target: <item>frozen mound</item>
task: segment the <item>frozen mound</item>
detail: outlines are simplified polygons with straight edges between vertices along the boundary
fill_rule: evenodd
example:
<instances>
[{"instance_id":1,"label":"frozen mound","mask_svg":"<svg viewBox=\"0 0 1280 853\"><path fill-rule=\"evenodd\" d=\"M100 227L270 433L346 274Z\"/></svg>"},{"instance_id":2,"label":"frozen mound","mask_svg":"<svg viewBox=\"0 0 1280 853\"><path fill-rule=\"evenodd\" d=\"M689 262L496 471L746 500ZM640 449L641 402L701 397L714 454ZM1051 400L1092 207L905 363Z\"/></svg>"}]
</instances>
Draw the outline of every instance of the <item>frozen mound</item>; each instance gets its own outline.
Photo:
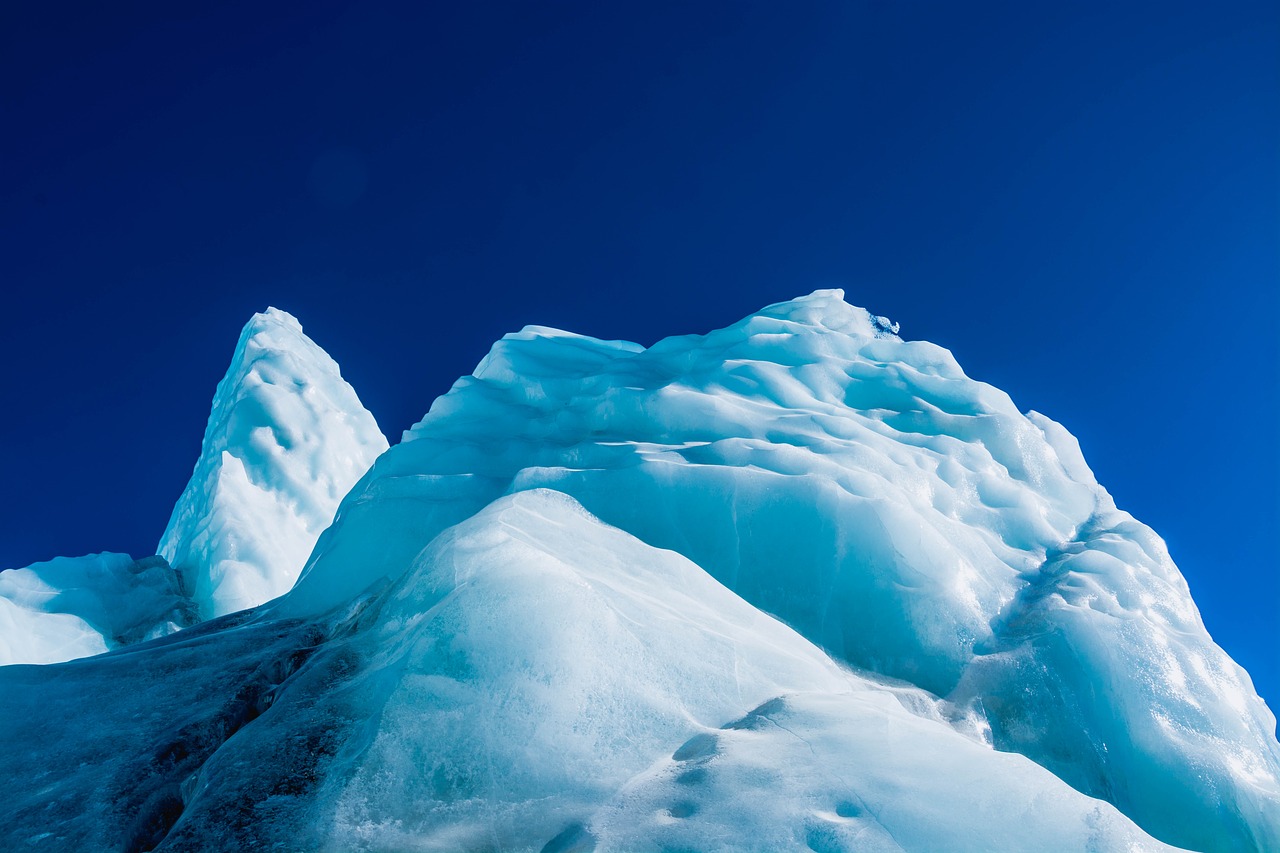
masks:
<instances>
[{"instance_id":1,"label":"frozen mound","mask_svg":"<svg viewBox=\"0 0 1280 853\"><path fill-rule=\"evenodd\" d=\"M1035 763L964 736L953 708L915 687L877 683L840 666L799 634L744 601L687 559L600 523L564 494L535 489L503 498L439 536L390 583L307 621L241 613L132 650L57 667L0 669L0 712L7 720L0 778L22 779L0 803L0 845L7 849L217 851L260 849L371 851L707 851L1166 850L1110 805L1079 793Z\"/></svg>"},{"instance_id":2,"label":"frozen mound","mask_svg":"<svg viewBox=\"0 0 1280 853\"><path fill-rule=\"evenodd\" d=\"M204 619L259 605L290 589L321 531L328 526L342 497L387 447L386 440L350 385L342 379L337 363L305 335L295 317L271 307L264 313L255 315L244 328L227 373L218 385L199 458L189 483L175 506L157 550L181 573Z\"/></svg>"},{"instance_id":3,"label":"frozen mound","mask_svg":"<svg viewBox=\"0 0 1280 853\"><path fill-rule=\"evenodd\" d=\"M912 684L987 722L995 748L1024 755L1088 795L1109 801L1159 840L1196 849L1280 849L1280 751L1271 714L1242 670L1208 637L1183 580L1157 535L1115 507L1064 428L1037 413L1021 414L1004 392L966 377L949 352L930 343L901 341L889 321L848 305L839 291L823 291L771 307L710 335L669 338L647 348L534 327L506 337L376 464L343 502L334 526L321 537L295 589L271 608L277 617L313 617L404 575L426 544L502 495L546 487L571 495L596 516L648 545L680 553L756 608L775 615L840 662Z\"/></svg>"},{"instance_id":4,"label":"frozen mound","mask_svg":"<svg viewBox=\"0 0 1280 853\"><path fill-rule=\"evenodd\" d=\"M127 554L103 553L74 558L61 557L24 568L0 571L0 665L54 663L97 654L129 644L164 636L195 622L196 616L190 602L182 593L179 577L160 556L135 561Z\"/></svg>"}]
</instances>

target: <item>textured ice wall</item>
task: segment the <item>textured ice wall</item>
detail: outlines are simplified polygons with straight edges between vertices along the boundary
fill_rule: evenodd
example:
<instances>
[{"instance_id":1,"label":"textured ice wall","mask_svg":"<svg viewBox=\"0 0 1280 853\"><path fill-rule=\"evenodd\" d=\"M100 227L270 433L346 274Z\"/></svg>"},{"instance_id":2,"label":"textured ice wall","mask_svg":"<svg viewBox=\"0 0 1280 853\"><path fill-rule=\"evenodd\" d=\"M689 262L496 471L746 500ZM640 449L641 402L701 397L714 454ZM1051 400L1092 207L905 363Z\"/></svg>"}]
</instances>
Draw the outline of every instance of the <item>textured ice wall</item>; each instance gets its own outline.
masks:
<instances>
[{"instance_id":1,"label":"textured ice wall","mask_svg":"<svg viewBox=\"0 0 1280 853\"><path fill-rule=\"evenodd\" d=\"M128 554L103 553L74 558L61 557L24 568L0 571L0 665L53 663L101 653L110 649L166 635L192 623L196 617L189 601L182 593L176 573L159 557L135 561Z\"/></svg>"},{"instance_id":2,"label":"textured ice wall","mask_svg":"<svg viewBox=\"0 0 1280 853\"><path fill-rule=\"evenodd\" d=\"M226 375L218 385L200 455L188 485L176 505L157 550L182 574L205 619L260 604L290 589L321 531L330 524L339 501L388 445L372 417L340 374L338 364L304 334L296 318L272 307L246 324Z\"/></svg>"},{"instance_id":3,"label":"textured ice wall","mask_svg":"<svg viewBox=\"0 0 1280 853\"><path fill-rule=\"evenodd\" d=\"M1280 753L1274 719L1245 674L1207 635L1180 575L1157 535L1119 510L1094 479L1069 432L1046 417L1020 413L1006 393L966 377L949 352L930 343L898 340L888 322L846 304L836 290L776 305L710 335L669 338L648 348L532 327L501 340L351 492L280 613L321 613L385 579L398 577L432 538L504 493L548 486L572 495L598 516L652 545L680 552L746 599L850 664L905 680L982 712L989 720L996 747L1025 754L1087 793L1108 799L1158 837L1175 844L1210 849L1280 848Z\"/></svg>"}]
</instances>

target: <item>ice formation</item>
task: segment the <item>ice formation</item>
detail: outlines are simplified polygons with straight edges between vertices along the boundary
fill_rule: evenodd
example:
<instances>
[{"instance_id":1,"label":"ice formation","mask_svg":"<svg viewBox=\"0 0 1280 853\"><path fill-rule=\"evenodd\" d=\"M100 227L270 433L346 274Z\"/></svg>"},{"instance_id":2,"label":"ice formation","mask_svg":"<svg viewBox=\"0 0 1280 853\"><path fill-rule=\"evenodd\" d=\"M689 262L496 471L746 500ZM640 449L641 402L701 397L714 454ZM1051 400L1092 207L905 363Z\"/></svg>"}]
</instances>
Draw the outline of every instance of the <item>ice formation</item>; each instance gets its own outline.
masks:
<instances>
[{"instance_id":1,"label":"ice formation","mask_svg":"<svg viewBox=\"0 0 1280 853\"><path fill-rule=\"evenodd\" d=\"M336 363L307 337L294 317L272 308L245 326L226 376L218 386L201 455L188 486L175 507L156 556L135 562L129 555L106 553L79 558L62 558L0 573L0 664L61 662L167 634L207 618L255 606L290 589L320 532L329 524L340 499L387 446L373 419L340 374Z\"/></svg>"},{"instance_id":2,"label":"ice formation","mask_svg":"<svg viewBox=\"0 0 1280 853\"><path fill-rule=\"evenodd\" d=\"M742 600L688 560L600 523L563 493L537 489L506 497L436 538L396 582L319 621L271 620L197 628L155 646L68 665L61 680L45 680L48 669L0 670L0 710L16 723L15 748L0 751L0 775L32 774L1 806L0 838L9 850L30 842L40 825L53 849L140 849L185 850L303 849L308 850L823 850L1164 849L1109 804L1081 795L1023 756L997 752L957 731L940 702L916 688L878 684L843 669L795 632ZM60 730L52 758L43 746L51 734L35 703L84 708L103 692L113 700L90 712L99 728Z\"/></svg>"},{"instance_id":3,"label":"ice formation","mask_svg":"<svg viewBox=\"0 0 1280 853\"><path fill-rule=\"evenodd\" d=\"M189 600L182 593L178 577L162 558L154 557L134 561L128 554L102 553L76 558L57 558L23 568L0 571L0 665L23 663L37 664L52 663L98 654L124 645L164 636L193 623L196 618Z\"/></svg>"},{"instance_id":4,"label":"ice formation","mask_svg":"<svg viewBox=\"0 0 1280 853\"><path fill-rule=\"evenodd\" d=\"M272 602L149 643L54 667L0 667L0 712L7 720L0 776L13 781L0 808L0 847L7 849L244 850L811 850L815 851L1280 849L1280 751L1273 718L1244 673L1211 640L1159 536L1113 506L1066 429L1037 413L1021 414L1003 392L966 377L947 350L898 338L896 324L846 304L838 291L817 291L706 335L666 339L647 349L533 326L504 339L351 488L290 592ZM229 491L219 529L267 530L233 511Z\"/></svg>"},{"instance_id":5,"label":"ice formation","mask_svg":"<svg viewBox=\"0 0 1280 853\"><path fill-rule=\"evenodd\" d=\"M290 589L321 531L328 525L340 500L388 444L351 386L342 379L337 363L305 335L299 322L287 313L271 307L245 325L228 371L217 388L199 459L156 550L181 572L202 616L208 618L255 606Z\"/></svg>"}]
</instances>

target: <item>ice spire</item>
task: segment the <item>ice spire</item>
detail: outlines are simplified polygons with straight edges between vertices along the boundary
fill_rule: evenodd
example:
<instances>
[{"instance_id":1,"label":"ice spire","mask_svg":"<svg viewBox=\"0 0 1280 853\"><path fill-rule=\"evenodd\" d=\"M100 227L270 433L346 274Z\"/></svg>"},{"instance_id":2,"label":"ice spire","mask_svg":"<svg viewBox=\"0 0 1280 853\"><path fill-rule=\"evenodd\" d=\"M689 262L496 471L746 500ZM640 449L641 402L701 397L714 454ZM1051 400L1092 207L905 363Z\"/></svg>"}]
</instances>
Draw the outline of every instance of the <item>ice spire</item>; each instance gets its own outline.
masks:
<instances>
[{"instance_id":1,"label":"ice spire","mask_svg":"<svg viewBox=\"0 0 1280 853\"><path fill-rule=\"evenodd\" d=\"M297 319L283 311L270 307L245 325L226 375L218 385L200 454L191 479L175 507L157 550L180 572L204 619L258 605L290 589L320 533L330 524L339 501L388 445L373 418L341 375L337 363L305 335Z\"/></svg>"}]
</instances>

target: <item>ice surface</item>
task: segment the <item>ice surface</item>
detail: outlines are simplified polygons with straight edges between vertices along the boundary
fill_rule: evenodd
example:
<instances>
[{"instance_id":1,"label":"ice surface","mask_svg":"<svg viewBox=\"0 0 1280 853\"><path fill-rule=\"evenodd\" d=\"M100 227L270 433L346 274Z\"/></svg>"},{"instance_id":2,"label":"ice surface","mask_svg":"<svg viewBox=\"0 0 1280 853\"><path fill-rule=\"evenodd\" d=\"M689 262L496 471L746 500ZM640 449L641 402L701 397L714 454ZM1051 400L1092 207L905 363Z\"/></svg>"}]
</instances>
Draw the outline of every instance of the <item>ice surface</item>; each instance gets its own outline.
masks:
<instances>
[{"instance_id":1,"label":"ice surface","mask_svg":"<svg viewBox=\"0 0 1280 853\"><path fill-rule=\"evenodd\" d=\"M310 624L264 619L200 627L153 645L59 668L0 668L0 706L16 749L0 750L0 778L28 778L0 803L0 840L7 849L117 849L202 850L701 850L1162 850L1111 805L1081 795L1036 764L967 738L946 722L946 705L914 688L883 686L844 669L797 633L746 603L691 562L598 522L566 495L537 489L506 497L435 539L390 587ZM48 700L77 712L75 726L32 713Z\"/></svg>"},{"instance_id":2,"label":"ice surface","mask_svg":"<svg viewBox=\"0 0 1280 853\"><path fill-rule=\"evenodd\" d=\"M161 557L135 561L127 554L103 553L74 558L61 558L0 572L0 665L22 663L53 663L96 654L125 645L166 635L196 620L190 602L182 593L177 575Z\"/></svg>"},{"instance_id":3,"label":"ice surface","mask_svg":"<svg viewBox=\"0 0 1280 853\"><path fill-rule=\"evenodd\" d=\"M290 589L321 531L330 523L339 501L388 444L333 360L304 334L296 318L272 307L246 324L226 375L218 385L200 455L190 481L176 505L157 551L182 572L203 617L208 618L257 605Z\"/></svg>"},{"instance_id":4,"label":"ice surface","mask_svg":"<svg viewBox=\"0 0 1280 853\"><path fill-rule=\"evenodd\" d=\"M1242 670L1208 637L1182 578L1157 534L1114 506L1065 428L965 374L944 348L898 339L896 325L821 290L708 334L665 339L648 348L533 326L505 338L352 487L307 559L304 554L340 496L335 474L356 445L373 457L381 440L329 360L279 311L255 318L219 391L201 459L164 542L214 613L271 597L307 562L292 591L259 607L94 658L46 667L0 667L0 780L0 848L90 850L780 850L1151 850L1167 844L1209 850L1280 850L1280 751L1273 717ZM79 643L72 624L54 633Z\"/></svg>"},{"instance_id":5,"label":"ice surface","mask_svg":"<svg viewBox=\"0 0 1280 853\"><path fill-rule=\"evenodd\" d=\"M353 488L279 613L321 613L380 582L397 579L431 538L506 493L546 487L570 494L601 519L652 545L685 555L756 607L777 616L845 663L906 681L986 715L997 748L1025 754L1085 792L1111 800L1153 834L1171 843L1222 849L1280 848L1280 754L1273 717L1244 674L1208 636L1177 570L1157 535L1113 506L1065 429L1040 414L1022 415L1004 392L967 377L948 351L926 342L905 342L837 291L818 291L709 334L666 339L648 348L532 327L504 338Z\"/></svg>"}]
</instances>

